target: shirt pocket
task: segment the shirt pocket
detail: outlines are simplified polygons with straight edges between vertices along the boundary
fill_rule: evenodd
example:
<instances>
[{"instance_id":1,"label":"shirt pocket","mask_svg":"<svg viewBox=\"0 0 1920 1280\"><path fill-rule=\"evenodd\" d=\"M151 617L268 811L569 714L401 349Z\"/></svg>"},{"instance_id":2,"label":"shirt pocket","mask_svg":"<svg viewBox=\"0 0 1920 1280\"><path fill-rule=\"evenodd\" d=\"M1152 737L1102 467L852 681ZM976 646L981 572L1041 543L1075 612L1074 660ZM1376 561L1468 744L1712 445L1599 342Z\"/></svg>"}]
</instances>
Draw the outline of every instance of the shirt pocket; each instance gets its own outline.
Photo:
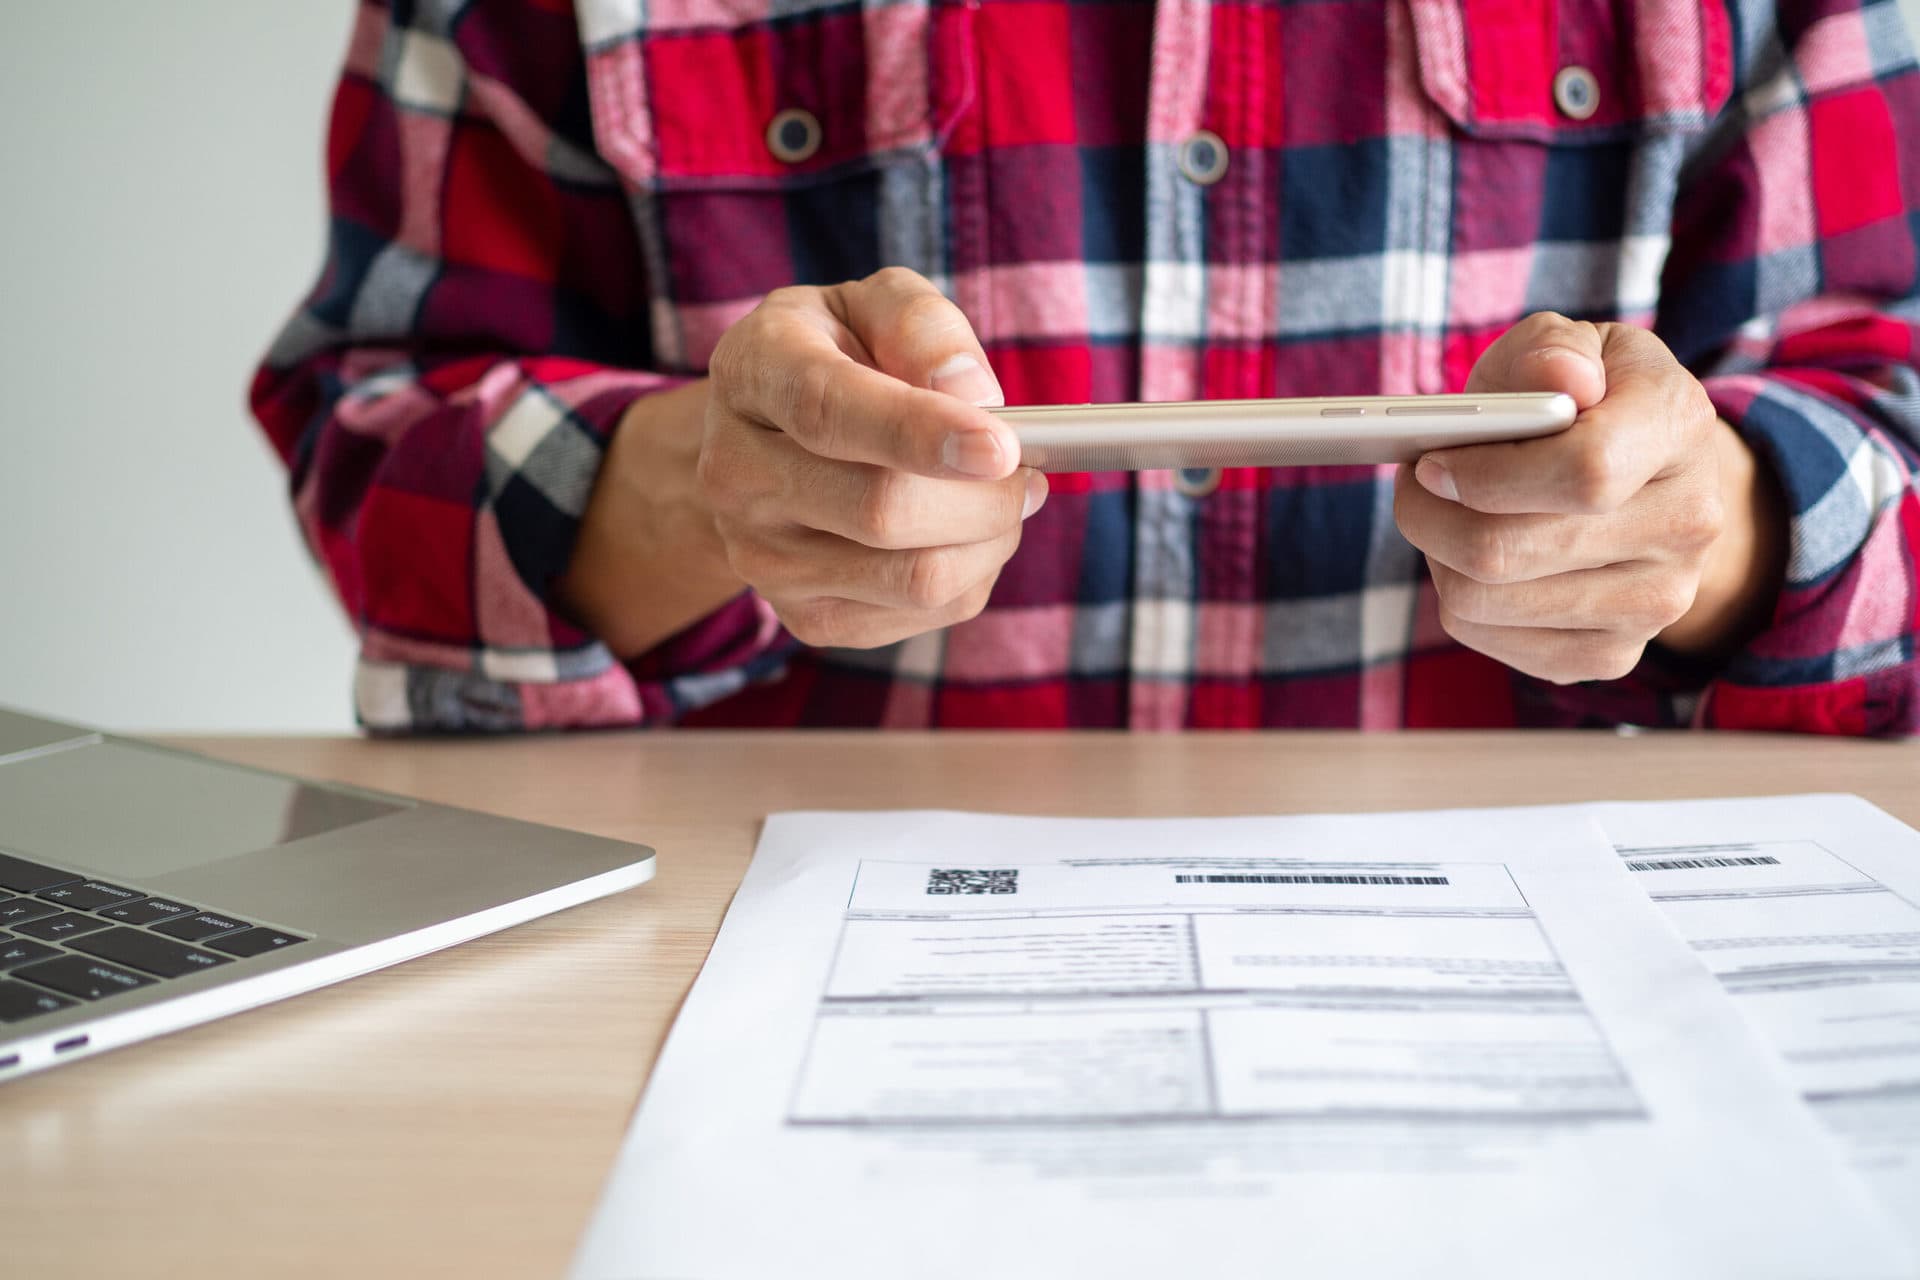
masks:
<instances>
[{"instance_id":1,"label":"shirt pocket","mask_svg":"<svg viewBox=\"0 0 1920 1280\"><path fill-rule=\"evenodd\" d=\"M1716 0L1543 0L1535 5L1493 0L1409 0L1420 89L1436 111L1437 148L1447 170L1430 186L1427 226L1446 230L1444 302L1435 315L1444 333L1440 383L1457 389L1485 347L1525 314L1550 308L1584 319L1653 324L1670 239L1674 200L1683 165L1728 100L1734 76L1729 12Z\"/></svg>"},{"instance_id":2,"label":"shirt pocket","mask_svg":"<svg viewBox=\"0 0 1920 1280\"><path fill-rule=\"evenodd\" d=\"M870 0L856 8L783 6L775 18L739 0L650 0L644 21L617 38L595 42L589 23L588 77L596 137L602 152L626 183L647 271L656 359L671 371L702 372L722 332L770 291L791 284L826 284L863 276L886 265L905 265L933 277L945 273L947 254L941 203L942 148L973 99L973 0L958 3Z\"/></svg>"},{"instance_id":3,"label":"shirt pocket","mask_svg":"<svg viewBox=\"0 0 1920 1280\"><path fill-rule=\"evenodd\" d=\"M1428 97L1466 137L1491 140L1527 140L1554 145L1600 144L1636 136L1698 132L1727 103L1732 83L1732 33L1727 9L1715 0L1546 0L1533 4L1461 0L1410 0L1421 82Z\"/></svg>"}]
</instances>

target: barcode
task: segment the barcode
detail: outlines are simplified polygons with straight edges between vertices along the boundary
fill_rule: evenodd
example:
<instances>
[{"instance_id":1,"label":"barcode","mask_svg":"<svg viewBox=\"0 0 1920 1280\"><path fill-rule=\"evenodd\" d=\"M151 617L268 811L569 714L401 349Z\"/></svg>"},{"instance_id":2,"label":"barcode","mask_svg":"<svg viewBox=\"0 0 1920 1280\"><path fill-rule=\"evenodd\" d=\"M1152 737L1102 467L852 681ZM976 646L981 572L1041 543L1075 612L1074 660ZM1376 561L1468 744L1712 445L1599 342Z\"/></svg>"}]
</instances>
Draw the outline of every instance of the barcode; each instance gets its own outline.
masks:
<instances>
[{"instance_id":1,"label":"barcode","mask_svg":"<svg viewBox=\"0 0 1920 1280\"><path fill-rule=\"evenodd\" d=\"M1272 884L1383 885L1449 885L1447 876L1410 876L1378 874L1274 873L1270 874L1221 874L1209 875L1175 874L1176 884Z\"/></svg>"},{"instance_id":2,"label":"barcode","mask_svg":"<svg viewBox=\"0 0 1920 1280\"><path fill-rule=\"evenodd\" d=\"M1633 871L1652 871L1676 869L1700 869L1745 866L1765 866L1780 865L1778 858L1764 855L1749 856L1725 856L1639 861L1627 861L1626 866Z\"/></svg>"},{"instance_id":3,"label":"barcode","mask_svg":"<svg viewBox=\"0 0 1920 1280\"><path fill-rule=\"evenodd\" d=\"M963 894L1015 894L1018 890L1018 869L930 869L925 893L932 895Z\"/></svg>"}]
</instances>

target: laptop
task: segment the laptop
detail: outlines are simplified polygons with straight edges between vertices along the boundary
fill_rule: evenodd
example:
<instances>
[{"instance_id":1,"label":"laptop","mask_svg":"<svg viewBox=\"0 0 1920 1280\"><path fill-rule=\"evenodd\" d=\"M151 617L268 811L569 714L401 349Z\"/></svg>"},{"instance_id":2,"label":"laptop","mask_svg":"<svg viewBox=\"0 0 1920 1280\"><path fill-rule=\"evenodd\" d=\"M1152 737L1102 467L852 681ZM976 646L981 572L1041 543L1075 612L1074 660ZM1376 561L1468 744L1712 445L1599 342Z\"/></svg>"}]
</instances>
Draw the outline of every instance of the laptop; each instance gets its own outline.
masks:
<instances>
[{"instance_id":1,"label":"laptop","mask_svg":"<svg viewBox=\"0 0 1920 1280\"><path fill-rule=\"evenodd\" d=\"M353 788L214 762L196 755L0 710L0 1082L330 984L643 883L654 872L652 849Z\"/></svg>"}]
</instances>

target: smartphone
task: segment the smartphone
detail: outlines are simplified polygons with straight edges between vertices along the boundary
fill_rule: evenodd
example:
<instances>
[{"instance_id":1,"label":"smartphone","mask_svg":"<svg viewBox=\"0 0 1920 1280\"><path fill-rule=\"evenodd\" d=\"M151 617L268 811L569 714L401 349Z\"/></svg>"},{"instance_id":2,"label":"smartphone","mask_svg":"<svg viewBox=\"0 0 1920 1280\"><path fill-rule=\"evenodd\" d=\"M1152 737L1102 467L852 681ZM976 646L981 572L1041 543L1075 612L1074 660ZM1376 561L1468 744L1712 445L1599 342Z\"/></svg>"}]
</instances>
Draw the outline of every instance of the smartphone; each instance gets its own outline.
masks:
<instances>
[{"instance_id":1,"label":"smartphone","mask_svg":"<svg viewBox=\"0 0 1920 1280\"><path fill-rule=\"evenodd\" d=\"M1031 406L991 410L1011 426L1021 445L1021 463L1048 472L1229 467L1374 464L1408 461L1434 449L1538 437L1568 428L1578 414L1572 398L1559 393L1492 393L1419 396L1347 397Z\"/></svg>"}]
</instances>

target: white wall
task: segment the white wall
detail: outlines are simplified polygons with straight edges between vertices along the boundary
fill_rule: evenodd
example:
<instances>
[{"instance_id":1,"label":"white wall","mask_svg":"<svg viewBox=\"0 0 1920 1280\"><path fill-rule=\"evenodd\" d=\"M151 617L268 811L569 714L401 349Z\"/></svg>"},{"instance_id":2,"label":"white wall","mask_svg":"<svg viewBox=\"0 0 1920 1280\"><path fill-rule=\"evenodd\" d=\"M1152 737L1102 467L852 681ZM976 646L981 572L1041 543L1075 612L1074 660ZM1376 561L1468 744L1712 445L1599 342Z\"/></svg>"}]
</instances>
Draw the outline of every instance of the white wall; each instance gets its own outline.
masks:
<instances>
[{"instance_id":1,"label":"white wall","mask_svg":"<svg viewBox=\"0 0 1920 1280\"><path fill-rule=\"evenodd\" d=\"M0 388L0 703L124 730L327 730L348 728L352 637L298 541L283 496L284 477L243 411L242 390L252 362L317 267L322 232L319 152L326 104L351 13L351 0L184 0L176 4L0 4ZM1919 29L1920 0L1900 0Z\"/></svg>"},{"instance_id":2,"label":"white wall","mask_svg":"<svg viewBox=\"0 0 1920 1280\"><path fill-rule=\"evenodd\" d=\"M0 4L0 450L0 703L120 729L343 729L350 725L351 634L299 543L284 496L284 475L243 409L249 367L317 270L322 244L321 129L352 10L349 0L185 0L178 4Z\"/></svg>"}]
</instances>

